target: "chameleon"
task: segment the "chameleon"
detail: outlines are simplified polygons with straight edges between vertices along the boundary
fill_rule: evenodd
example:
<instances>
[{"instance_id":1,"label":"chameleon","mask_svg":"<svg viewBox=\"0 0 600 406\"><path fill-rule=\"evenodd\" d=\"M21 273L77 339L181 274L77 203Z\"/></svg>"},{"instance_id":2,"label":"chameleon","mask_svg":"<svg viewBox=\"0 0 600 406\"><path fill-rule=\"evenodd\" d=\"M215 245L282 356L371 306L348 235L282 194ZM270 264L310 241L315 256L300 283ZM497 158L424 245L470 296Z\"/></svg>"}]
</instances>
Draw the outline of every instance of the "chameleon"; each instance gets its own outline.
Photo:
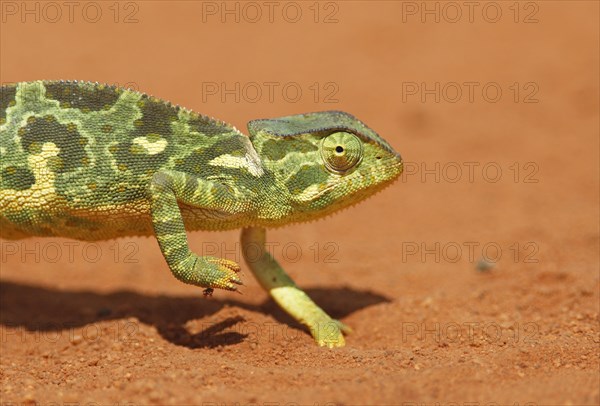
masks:
<instances>
[{"instance_id":1,"label":"chameleon","mask_svg":"<svg viewBox=\"0 0 600 406\"><path fill-rule=\"evenodd\" d=\"M265 247L266 229L321 218L362 201L397 180L403 169L402 157L373 130L352 115L339 111L324 111L249 121L247 136L229 124L132 89L98 83L77 81L33 81L1 85L0 93L0 238L14 240L34 236L63 237L91 242L130 236L155 236L170 272L180 281L203 288L207 296L215 289L236 291L241 283L239 263L223 258L197 255L188 245L187 232L197 230L218 230L241 229L241 246L244 259L259 283L283 310L307 327L318 345L332 348L344 346L350 327L328 315L299 288Z\"/></svg>"}]
</instances>

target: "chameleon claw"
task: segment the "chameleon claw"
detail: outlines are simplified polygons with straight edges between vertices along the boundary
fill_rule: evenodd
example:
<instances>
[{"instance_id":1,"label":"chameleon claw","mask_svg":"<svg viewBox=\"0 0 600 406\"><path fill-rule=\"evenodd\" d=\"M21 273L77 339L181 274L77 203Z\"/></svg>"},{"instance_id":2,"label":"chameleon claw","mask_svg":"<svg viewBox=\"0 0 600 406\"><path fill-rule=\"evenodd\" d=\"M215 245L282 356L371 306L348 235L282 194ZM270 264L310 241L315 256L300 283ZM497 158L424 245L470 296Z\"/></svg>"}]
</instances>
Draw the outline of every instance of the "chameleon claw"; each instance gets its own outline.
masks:
<instances>
[{"instance_id":1,"label":"chameleon claw","mask_svg":"<svg viewBox=\"0 0 600 406\"><path fill-rule=\"evenodd\" d=\"M232 291L238 291L238 286L245 286L243 282L240 278L235 275L234 275L229 278L229 279L227 283L225 284L224 289Z\"/></svg>"},{"instance_id":2,"label":"chameleon claw","mask_svg":"<svg viewBox=\"0 0 600 406\"><path fill-rule=\"evenodd\" d=\"M230 285L225 288L225 289L239 294L243 294L237 287L230 284Z\"/></svg>"},{"instance_id":3,"label":"chameleon claw","mask_svg":"<svg viewBox=\"0 0 600 406\"><path fill-rule=\"evenodd\" d=\"M238 287L234 285L245 286L243 282L241 280L237 279L234 280L230 280L232 281L229 283L228 283L226 288L227 290L236 291L238 290Z\"/></svg>"}]
</instances>

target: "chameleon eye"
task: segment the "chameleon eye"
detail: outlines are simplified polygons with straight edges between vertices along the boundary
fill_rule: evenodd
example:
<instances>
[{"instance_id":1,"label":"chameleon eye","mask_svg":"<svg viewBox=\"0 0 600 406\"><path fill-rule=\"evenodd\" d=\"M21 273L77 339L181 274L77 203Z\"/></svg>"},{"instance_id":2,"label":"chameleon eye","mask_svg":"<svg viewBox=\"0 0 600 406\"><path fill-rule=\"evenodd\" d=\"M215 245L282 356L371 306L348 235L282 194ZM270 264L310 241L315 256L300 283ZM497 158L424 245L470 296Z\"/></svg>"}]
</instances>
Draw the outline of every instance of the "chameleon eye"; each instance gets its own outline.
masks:
<instances>
[{"instance_id":1,"label":"chameleon eye","mask_svg":"<svg viewBox=\"0 0 600 406\"><path fill-rule=\"evenodd\" d=\"M361 140L353 134L345 132L337 132L329 135L322 140L321 151L321 155L327 169L332 172L337 173L344 173L358 165L362 158L363 154L363 149Z\"/></svg>"}]
</instances>

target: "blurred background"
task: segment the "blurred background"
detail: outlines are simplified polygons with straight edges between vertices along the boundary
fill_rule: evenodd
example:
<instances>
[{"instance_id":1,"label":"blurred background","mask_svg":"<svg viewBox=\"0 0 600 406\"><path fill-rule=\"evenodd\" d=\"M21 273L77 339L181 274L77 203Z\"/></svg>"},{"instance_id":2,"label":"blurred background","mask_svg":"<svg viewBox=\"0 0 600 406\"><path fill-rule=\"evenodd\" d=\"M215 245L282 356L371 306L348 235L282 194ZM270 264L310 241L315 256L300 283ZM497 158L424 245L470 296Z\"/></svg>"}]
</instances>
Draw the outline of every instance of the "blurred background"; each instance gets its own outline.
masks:
<instances>
[{"instance_id":1,"label":"blurred background","mask_svg":"<svg viewBox=\"0 0 600 406\"><path fill-rule=\"evenodd\" d=\"M355 329L344 349L332 352L316 348L308 334L277 309L247 271L243 296L218 292L207 302L196 288L178 283L171 275L153 238L132 238L87 245L66 240L33 239L18 243L2 241L0 288L2 346L0 391L3 399L114 401L128 399L141 403L203 402L321 402L373 404L405 401L558 404L598 404L599 148L599 3L586 1L443 2L383 1L266 2L210 1L87 1L83 2L1 1L0 82L63 79L96 81L133 88L231 123L244 132L248 120L323 110L344 110L357 116L384 137L406 159L405 175L390 188L361 204L320 222L294 225L268 232L276 256L292 276L323 308ZM241 260L237 231L189 234L195 251Z\"/></svg>"}]
</instances>

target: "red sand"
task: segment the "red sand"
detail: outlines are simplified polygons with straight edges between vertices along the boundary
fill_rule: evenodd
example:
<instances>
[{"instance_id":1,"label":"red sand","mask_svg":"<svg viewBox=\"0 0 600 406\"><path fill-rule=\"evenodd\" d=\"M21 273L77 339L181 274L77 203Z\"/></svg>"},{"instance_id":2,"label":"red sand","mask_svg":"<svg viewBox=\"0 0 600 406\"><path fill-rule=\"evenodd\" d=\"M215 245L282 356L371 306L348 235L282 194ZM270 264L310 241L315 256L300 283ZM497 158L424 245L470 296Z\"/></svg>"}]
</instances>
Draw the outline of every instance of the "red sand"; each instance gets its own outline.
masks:
<instances>
[{"instance_id":1,"label":"red sand","mask_svg":"<svg viewBox=\"0 0 600 406\"><path fill-rule=\"evenodd\" d=\"M387 190L364 203L325 220L269 231L276 255L291 274L323 308L355 329L343 350L318 349L306 331L281 312L246 271L244 295L216 292L211 300L202 299L201 290L181 284L171 276L153 239L129 239L87 245L66 240L31 239L16 244L2 240L0 292L0 403L95 402L99 403L170 404L232 403L363 404L599 404L599 164L598 147L599 43L598 2L521 2L515 11L513 2L477 3L470 23L468 9L460 2L426 4L441 15L424 15L422 2L359 2L319 3L316 24L313 3L279 3L277 10L298 5L304 14L296 24L277 11L271 24L262 2L262 20L252 23L254 15L245 3L227 3L240 9L240 23L230 14L220 18L221 2L122 2L116 19L110 3L95 3L104 14L96 24L82 18L83 3L76 8L70 24L66 6L55 23L53 10L40 2L40 23L30 15L21 16L21 2L3 2L0 47L1 82L41 79L81 79L134 85L147 92L244 127L249 119L328 109L349 110L381 133L407 160L407 175ZM233 259L238 233L193 233L189 239L197 252L215 249ZM499 260L490 270L481 259L486 256ZM496 23L490 7L499 7L502 13ZM300 88L304 95L296 101L292 90ZM463 13L454 23L457 5ZM498 88L503 95L494 103Z\"/></svg>"}]
</instances>

